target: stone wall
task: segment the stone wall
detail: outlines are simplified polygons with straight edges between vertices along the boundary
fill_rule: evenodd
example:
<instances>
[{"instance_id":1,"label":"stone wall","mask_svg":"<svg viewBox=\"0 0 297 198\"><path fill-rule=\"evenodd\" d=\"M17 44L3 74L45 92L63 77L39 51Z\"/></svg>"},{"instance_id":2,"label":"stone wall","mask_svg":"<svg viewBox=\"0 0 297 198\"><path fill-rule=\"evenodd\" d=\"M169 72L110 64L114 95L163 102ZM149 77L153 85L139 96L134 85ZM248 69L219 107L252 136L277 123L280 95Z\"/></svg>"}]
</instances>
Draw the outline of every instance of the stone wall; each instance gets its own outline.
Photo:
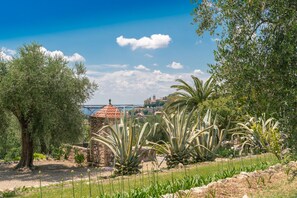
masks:
<instances>
[{"instance_id":1,"label":"stone wall","mask_svg":"<svg viewBox=\"0 0 297 198\"><path fill-rule=\"evenodd\" d=\"M91 150L90 161L93 165L98 166L111 166L113 163L114 157L112 152L108 147L103 144L96 141L92 141L91 144ZM99 133L99 131L105 124L114 124L115 120L108 120L108 123L107 122L105 118L90 117L89 122L90 122L91 132L91 137L92 135L92 134L105 135L103 131Z\"/></svg>"},{"instance_id":2,"label":"stone wall","mask_svg":"<svg viewBox=\"0 0 297 198\"><path fill-rule=\"evenodd\" d=\"M72 146L72 147L69 153L68 160L74 163L76 163L75 160L75 150L79 151L77 152L84 155L84 164L86 164L89 160L90 156L90 152L89 148L82 147L78 146Z\"/></svg>"}]
</instances>

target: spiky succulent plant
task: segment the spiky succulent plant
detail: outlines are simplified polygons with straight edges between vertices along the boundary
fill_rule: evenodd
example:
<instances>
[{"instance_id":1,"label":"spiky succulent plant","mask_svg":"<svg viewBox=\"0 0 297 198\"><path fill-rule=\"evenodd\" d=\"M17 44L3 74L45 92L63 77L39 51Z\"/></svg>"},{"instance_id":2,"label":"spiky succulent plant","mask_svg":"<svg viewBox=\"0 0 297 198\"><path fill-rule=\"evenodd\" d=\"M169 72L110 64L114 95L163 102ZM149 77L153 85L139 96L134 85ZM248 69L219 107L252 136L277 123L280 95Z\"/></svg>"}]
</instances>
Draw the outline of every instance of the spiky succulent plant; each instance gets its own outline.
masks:
<instances>
[{"instance_id":1,"label":"spiky succulent plant","mask_svg":"<svg viewBox=\"0 0 297 198\"><path fill-rule=\"evenodd\" d=\"M217 122L216 115L214 119L213 120L210 109L209 111L208 109L203 119L202 118L201 120L199 115L196 123L196 127L195 127L198 132L200 132L193 142L194 147L193 154L193 158L195 161L199 161L210 160L214 158L216 152L221 145L221 144L225 137L227 133L227 129L221 129L217 126Z\"/></svg>"},{"instance_id":2,"label":"spiky succulent plant","mask_svg":"<svg viewBox=\"0 0 297 198\"><path fill-rule=\"evenodd\" d=\"M128 175L138 173L140 169L140 157L142 154L142 148L145 143L148 136L155 131L157 124L153 126L146 122L143 126L133 123L131 119L129 121L124 117L120 122L113 125L107 125L100 129L100 135L93 134L96 136L92 138L92 140L100 142L107 146L113 152L115 159L115 174L120 175Z\"/></svg>"},{"instance_id":3,"label":"spiky succulent plant","mask_svg":"<svg viewBox=\"0 0 297 198\"><path fill-rule=\"evenodd\" d=\"M194 148L192 144L195 139L201 132L196 131L193 127L192 118L193 112L187 113L186 109L181 111L174 114L169 114L163 113L162 117L166 124L166 127L164 128L167 138L168 142L160 141L156 143L150 142L154 147L158 151L166 155L165 160L166 158L167 167L170 168L176 167L180 163L184 165L189 164L191 159L191 153Z\"/></svg>"}]
</instances>

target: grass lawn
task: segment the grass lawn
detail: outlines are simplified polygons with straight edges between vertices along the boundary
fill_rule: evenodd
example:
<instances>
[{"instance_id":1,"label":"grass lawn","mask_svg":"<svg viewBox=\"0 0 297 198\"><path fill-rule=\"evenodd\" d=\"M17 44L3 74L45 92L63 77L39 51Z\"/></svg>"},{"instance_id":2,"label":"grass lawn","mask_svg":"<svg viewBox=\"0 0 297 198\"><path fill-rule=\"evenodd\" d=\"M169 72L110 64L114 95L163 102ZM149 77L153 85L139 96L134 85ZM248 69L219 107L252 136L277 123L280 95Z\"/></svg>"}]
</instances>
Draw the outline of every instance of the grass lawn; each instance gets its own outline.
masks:
<instances>
[{"instance_id":1,"label":"grass lawn","mask_svg":"<svg viewBox=\"0 0 297 198\"><path fill-rule=\"evenodd\" d=\"M121 177L102 179L96 180L92 180L90 186L88 181L74 181L74 189L72 186L72 182L65 183L57 185L42 187L42 198L67 197L72 197L74 192L75 197L97 197L101 194L104 193L108 195L117 193L118 192L127 192L132 189L139 188L146 188L152 184L158 182L158 184L162 185L184 178L198 175L202 177L206 177L221 173L225 170L229 170L233 168L238 170L243 167L248 167L252 165L258 165L264 162L267 162L271 164L277 163L277 159L272 154L267 154L261 155L223 161L201 163L177 169L165 170L158 172L146 172L143 174ZM23 193L19 196L30 197L40 197L40 189L36 188ZM145 166L143 170L147 170Z\"/></svg>"}]
</instances>

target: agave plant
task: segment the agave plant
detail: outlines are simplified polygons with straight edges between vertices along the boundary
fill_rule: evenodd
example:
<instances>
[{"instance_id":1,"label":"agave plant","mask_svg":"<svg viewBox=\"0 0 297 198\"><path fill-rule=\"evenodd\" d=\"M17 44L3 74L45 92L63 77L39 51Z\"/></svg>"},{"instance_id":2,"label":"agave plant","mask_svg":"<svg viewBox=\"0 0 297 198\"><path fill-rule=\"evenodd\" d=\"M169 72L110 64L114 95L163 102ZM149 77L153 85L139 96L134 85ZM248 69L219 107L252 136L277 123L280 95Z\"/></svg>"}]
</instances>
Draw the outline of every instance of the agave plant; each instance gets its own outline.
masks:
<instances>
[{"instance_id":1,"label":"agave plant","mask_svg":"<svg viewBox=\"0 0 297 198\"><path fill-rule=\"evenodd\" d=\"M94 134L94 136L91 140L97 141L102 143L108 147L113 152L115 159L115 174L120 175L128 175L138 173L140 172L140 162L141 164L140 158L142 154L142 148L145 143L148 136L155 131L157 124L152 127L146 122L142 127L132 122L132 120L126 121L128 120L124 118L120 120L120 124L116 124L112 126L110 125L105 126L100 129L101 136ZM134 142L137 144L133 145L133 143Z\"/></svg>"},{"instance_id":2,"label":"agave plant","mask_svg":"<svg viewBox=\"0 0 297 198\"><path fill-rule=\"evenodd\" d=\"M278 127L280 123L273 118L265 119L265 113L263 116L258 118L254 117L250 117L248 123L238 123L237 131L233 133L232 137L236 136L240 136L242 141L241 144L241 149L240 154L245 150L249 150L253 153L257 153L270 152L274 154L278 159L281 159L282 142L282 136L280 131Z\"/></svg>"},{"instance_id":3,"label":"agave plant","mask_svg":"<svg viewBox=\"0 0 297 198\"><path fill-rule=\"evenodd\" d=\"M210 160L214 158L216 152L221 145L221 144L225 137L227 133L227 130L225 129L220 130L218 126L217 125L217 117L216 115L214 119L212 119L211 111L207 110L206 114L202 120L200 120L200 116L198 116L198 119L196 125L196 130L200 132L198 136L195 138L193 142L195 146L193 152L193 157L195 161L199 161Z\"/></svg>"},{"instance_id":4,"label":"agave plant","mask_svg":"<svg viewBox=\"0 0 297 198\"><path fill-rule=\"evenodd\" d=\"M191 157L191 153L194 147L192 145L193 142L198 135L204 131L196 131L192 123L192 119L193 111L188 114L185 109L180 112L173 114L167 115L169 114L164 113L162 118L163 118L166 124L165 131L167 138L168 142L162 141L162 140L156 143L150 142L154 147L158 151L166 155L165 160L166 158L167 167L170 168L176 167L180 163L184 165L189 164Z\"/></svg>"}]
</instances>

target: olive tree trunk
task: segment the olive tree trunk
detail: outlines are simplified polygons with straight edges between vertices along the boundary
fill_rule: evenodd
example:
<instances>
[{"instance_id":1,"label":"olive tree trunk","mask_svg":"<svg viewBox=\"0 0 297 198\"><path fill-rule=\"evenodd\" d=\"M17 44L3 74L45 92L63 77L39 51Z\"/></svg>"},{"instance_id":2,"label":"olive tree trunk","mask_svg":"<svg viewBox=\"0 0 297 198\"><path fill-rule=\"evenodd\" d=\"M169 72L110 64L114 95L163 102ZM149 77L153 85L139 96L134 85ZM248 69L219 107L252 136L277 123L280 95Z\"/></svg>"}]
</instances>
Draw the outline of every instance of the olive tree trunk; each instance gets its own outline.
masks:
<instances>
[{"instance_id":1,"label":"olive tree trunk","mask_svg":"<svg viewBox=\"0 0 297 198\"><path fill-rule=\"evenodd\" d=\"M20 123L21 125L22 140L22 145L21 158L19 162L16 167L17 168L27 168L31 169L33 166L33 139L31 134L28 129L28 125L25 123Z\"/></svg>"}]
</instances>

